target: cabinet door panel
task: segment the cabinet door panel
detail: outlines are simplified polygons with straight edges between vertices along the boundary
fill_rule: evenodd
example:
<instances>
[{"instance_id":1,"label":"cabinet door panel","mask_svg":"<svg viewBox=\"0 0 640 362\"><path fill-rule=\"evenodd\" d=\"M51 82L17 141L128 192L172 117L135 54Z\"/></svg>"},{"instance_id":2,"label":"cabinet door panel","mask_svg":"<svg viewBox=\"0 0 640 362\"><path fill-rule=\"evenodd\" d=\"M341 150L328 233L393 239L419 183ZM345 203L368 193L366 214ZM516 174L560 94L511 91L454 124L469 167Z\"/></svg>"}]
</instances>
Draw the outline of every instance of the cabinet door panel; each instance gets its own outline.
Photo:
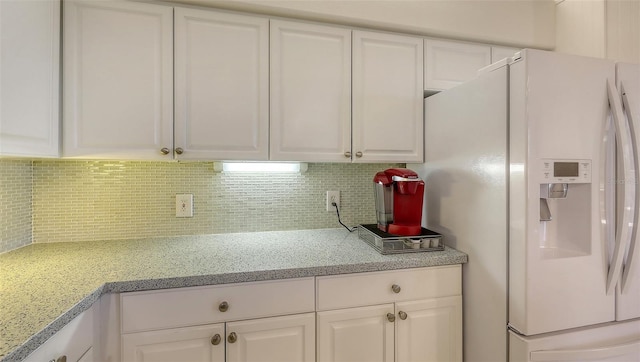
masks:
<instances>
[{"instance_id":1,"label":"cabinet door panel","mask_svg":"<svg viewBox=\"0 0 640 362\"><path fill-rule=\"evenodd\" d=\"M468 80L475 78L478 70L490 64L491 62L491 47L482 45L427 39L425 43L425 89L432 90L443 90L451 88Z\"/></svg>"},{"instance_id":2,"label":"cabinet door panel","mask_svg":"<svg viewBox=\"0 0 640 362\"><path fill-rule=\"evenodd\" d=\"M184 361L203 362L207 361L214 362L223 362L225 357L224 324L171 329L127 334L122 335L122 360L129 362L167 362ZM220 344L212 345L212 338L218 334L221 338Z\"/></svg>"},{"instance_id":3,"label":"cabinet door panel","mask_svg":"<svg viewBox=\"0 0 640 362\"><path fill-rule=\"evenodd\" d=\"M249 362L253 361L270 362L315 362L315 313L306 314L233 322L227 324L227 362ZM228 340L230 333L235 333L237 340L232 343Z\"/></svg>"},{"instance_id":4,"label":"cabinet door panel","mask_svg":"<svg viewBox=\"0 0 640 362\"><path fill-rule=\"evenodd\" d=\"M504 47L495 46L491 47L491 63L494 63L502 59L507 58L513 57L515 53L521 50L522 49L517 48L505 47Z\"/></svg>"},{"instance_id":5,"label":"cabinet door panel","mask_svg":"<svg viewBox=\"0 0 640 362\"><path fill-rule=\"evenodd\" d=\"M176 100L175 147L184 149L184 154L175 156L180 159L221 159L268 160L268 53L268 19L262 18L219 13L201 10L175 8L175 94Z\"/></svg>"},{"instance_id":6,"label":"cabinet door panel","mask_svg":"<svg viewBox=\"0 0 640 362\"><path fill-rule=\"evenodd\" d=\"M271 25L271 110L270 159L275 160L290 160L324 162L351 162L344 154L351 149L351 30L301 23L272 20Z\"/></svg>"},{"instance_id":7,"label":"cabinet door panel","mask_svg":"<svg viewBox=\"0 0 640 362\"><path fill-rule=\"evenodd\" d=\"M90 361L94 360L92 344L94 343L94 326L96 325L95 316L95 308L91 307L90 309L83 312L72 320L22 361L27 362L38 362L55 360L65 355L68 361Z\"/></svg>"},{"instance_id":8,"label":"cabinet door panel","mask_svg":"<svg viewBox=\"0 0 640 362\"><path fill-rule=\"evenodd\" d=\"M124 159L171 159L172 153L164 155L160 152L161 148L172 149L173 131L173 50L172 43L173 9L165 6L130 2L82 1L64 1L64 82L63 97L64 101L63 118L64 122L63 157L113 158Z\"/></svg>"},{"instance_id":9,"label":"cabinet door panel","mask_svg":"<svg viewBox=\"0 0 640 362\"><path fill-rule=\"evenodd\" d=\"M393 304L328 311L317 313L318 345L318 362L394 362L394 323L387 319L387 313L393 314Z\"/></svg>"},{"instance_id":10,"label":"cabinet door panel","mask_svg":"<svg viewBox=\"0 0 640 362\"><path fill-rule=\"evenodd\" d=\"M422 362L440 361L445 362L462 361L462 296L442 298L421 301L405 302L396 304L397 328L397 362L403 362L411 361ZM406 313L406 319L399 318L401 313Z\"/></svg>"},{"instance_id":11,"label":"cabinet door panel","mask_svg":"<svg viewBox=\"0 0 640 362\"><path fill-rule=\"evenodd\" d=\"M59 71L60 31L60 1L0 1L0 155L22 156L57 157L59 152Z\"/></svg>"},{"instance_id":12,"label":"cabinet door panel","mask_svg":"<svg viewBox=\"0 0 640 362\"><path fill-rule=\"evenodd\" d=\"M419 38L360 31L354 31L353 36L353 146L354 162L422 162L423 158L423 40Z\"/></svg>"}]
</instances>

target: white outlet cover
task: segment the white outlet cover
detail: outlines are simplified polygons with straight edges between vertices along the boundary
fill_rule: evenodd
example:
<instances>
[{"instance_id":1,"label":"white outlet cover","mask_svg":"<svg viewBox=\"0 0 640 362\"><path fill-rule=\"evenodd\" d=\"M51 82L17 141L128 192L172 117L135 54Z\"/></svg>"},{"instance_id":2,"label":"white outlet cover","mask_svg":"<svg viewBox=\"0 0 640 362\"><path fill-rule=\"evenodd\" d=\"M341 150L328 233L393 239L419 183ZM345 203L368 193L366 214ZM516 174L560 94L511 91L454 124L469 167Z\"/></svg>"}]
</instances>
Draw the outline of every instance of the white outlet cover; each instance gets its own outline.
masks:
<instances>
[{"instance_id":1,"label":"white outlet cover","mask_svg":"<svg viewBox=\"0 0 640 362\"><path fill-rule=\"evenodd\" d=\"M193 217L193 194L176 194L176 217Z\"/></svg>"},{"instance_id":2,"label":"white outlet cover","mask_svg":"<svg viewBox=\"0 0 640 362\"><path fill-rule=\"evenodd\" d=\"M327 191L326 194L326 211L331 212L335 212L336 210L334 206L332 204L331 200L334 199L337 206L340 208L340 191Z\"/></svg>"}]
</instances>

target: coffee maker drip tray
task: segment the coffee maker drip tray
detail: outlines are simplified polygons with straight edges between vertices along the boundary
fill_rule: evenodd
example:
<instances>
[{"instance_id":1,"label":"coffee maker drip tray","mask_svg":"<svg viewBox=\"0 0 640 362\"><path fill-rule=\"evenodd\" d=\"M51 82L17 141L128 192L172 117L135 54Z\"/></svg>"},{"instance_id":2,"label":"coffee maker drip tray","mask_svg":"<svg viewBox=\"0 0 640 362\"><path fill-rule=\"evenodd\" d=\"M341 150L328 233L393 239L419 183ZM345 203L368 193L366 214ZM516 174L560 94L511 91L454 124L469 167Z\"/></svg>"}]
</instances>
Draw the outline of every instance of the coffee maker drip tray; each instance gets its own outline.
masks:
<instances>
[{"instance_id":1,"label":"coffee maker drip tray","mask_svg":"<svg viewBox=\"0 0 640 362\"><path fill-rule=\"evenodd\" d=\"M422 227L422 235L412 236L400 236L387 233L379 229L376 224L365 224L363 225L358 225L358 234L359 238L366 242L379 252L383 254L408 253L413 252L438 251L444 250L444 244L442 240L442 235Z\"/></svg>"}]
</instances>

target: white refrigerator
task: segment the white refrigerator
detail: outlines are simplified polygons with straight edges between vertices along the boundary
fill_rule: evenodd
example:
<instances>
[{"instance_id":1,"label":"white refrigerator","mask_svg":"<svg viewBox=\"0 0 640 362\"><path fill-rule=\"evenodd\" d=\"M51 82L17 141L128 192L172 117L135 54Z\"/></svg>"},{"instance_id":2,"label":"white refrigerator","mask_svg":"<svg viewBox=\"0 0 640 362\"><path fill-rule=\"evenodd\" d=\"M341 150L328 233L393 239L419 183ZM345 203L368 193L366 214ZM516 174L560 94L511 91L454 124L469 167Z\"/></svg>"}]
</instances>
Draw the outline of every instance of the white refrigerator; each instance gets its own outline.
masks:
<instances>
[{"instance_id":1,"label":"white refrigerator","mask_svg":"<svg viewBox=\"0 0 640 362\"><path fill-rule=\"evenodd\" d=\"M640 192L638 188L640 125L632 122L640 122L640 66L595 59L527 49L482 71L476 79L425 99L425 163L406 165L418 172L425 182L423 226L443 234L445 243L468 254L470 260L463 267L464 360L472 361L640 361L640 253L638 223Z\"/></svg>"}]
</instances>

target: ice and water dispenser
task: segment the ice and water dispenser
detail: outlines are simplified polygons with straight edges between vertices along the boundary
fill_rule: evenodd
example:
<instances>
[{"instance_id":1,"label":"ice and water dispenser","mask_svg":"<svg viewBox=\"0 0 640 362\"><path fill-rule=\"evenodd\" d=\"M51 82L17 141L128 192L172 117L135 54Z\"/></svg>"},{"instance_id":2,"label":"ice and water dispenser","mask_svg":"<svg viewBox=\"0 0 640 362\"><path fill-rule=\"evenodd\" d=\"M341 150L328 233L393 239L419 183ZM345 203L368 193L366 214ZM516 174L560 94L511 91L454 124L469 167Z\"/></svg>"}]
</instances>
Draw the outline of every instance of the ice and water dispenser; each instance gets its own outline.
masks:
<instances>
[{"instance_id":1,"label":"ice and water dispenser","mask_svg":"<svg viewBox=\"0 0 640 362\"><path fill-rule=\"evenodd\" d=\"M545 258L569 257L589 254L591 246L591 211L592 179L591 160L556 160L544 159L541 166L540 185L540 247Z\"/></svg>"}]
</instances>

